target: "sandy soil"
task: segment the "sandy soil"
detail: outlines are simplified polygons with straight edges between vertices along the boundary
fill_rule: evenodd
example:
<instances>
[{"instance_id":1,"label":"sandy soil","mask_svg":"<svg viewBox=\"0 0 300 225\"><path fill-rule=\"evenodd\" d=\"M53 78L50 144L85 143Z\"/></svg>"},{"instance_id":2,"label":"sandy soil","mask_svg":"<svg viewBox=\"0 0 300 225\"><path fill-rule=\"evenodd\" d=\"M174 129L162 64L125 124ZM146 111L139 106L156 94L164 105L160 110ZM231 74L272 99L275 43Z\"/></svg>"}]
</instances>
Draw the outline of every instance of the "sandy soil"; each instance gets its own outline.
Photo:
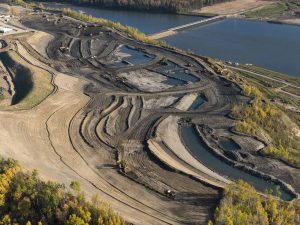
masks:
<instances>
[{"instance_id":1,"label":"sandy soil","mask_svg":"<svg viewBox=\"0 0 300 225\"><path fill-rule=\"evenodd\" d=\"M148 144L151 150L157 157L162 159L165 163L171 166L175 169L183 172L193 176L201 180L216 186L220 187L224 187L225 184L230 183L230 181L209 169L202 164L195 158L189 152L183 144L179 135L178 124L179 117L170 116L158 125L156 134L158 138L149 140ZM161 147L161 143L164 143L169 150L174 153L174 155L184 162L184 163L176 161L172 156ZM196 169L197 172L193 171L193 168Z\"/></svg>"},{"instance_id":2,"label":"sandy soil","mask_svg":"<svg viewBox=\"0 0 300 225\"><path fill-rule=\"evenodd\" d=\"M295 19L291 19L281 20L280 22L289 24L300 25L300 18L293 18Z\"/></svg>"},{"instance_id":3,"label":"sandy soil","mask_svg":"<svg viewBox=\"0 0 300 225\"><path fill-rule=\"evenodd\" d=\"M68 132L69 124L74 115L79 110L86 105L89 100L87 96L80 94L83 82L78 79L62 74L57 74L55 80L55 84L59 86L57 92L43 102L38 106L32 110L15 112L0 112L0 120L2 124L0 131L0 142L1 156L14 158L19 161L24 168L31 170L38 168L42 178L57 181L67 185L73 180L79 180L89 197L99 192L102 199L108 202L129 221L140 223L133 218L143 218L145 224L151 224L156 218L149 217L142 212L140 216L138 211L131 208L124 207L123 203L105 194L109 192L109 187L104 184L95 173L75 151L70 141ZM159 224L162 222L158 219L155 223Z\"/></svg>"},{"instance_id":4,"label":"sandy soil","mask_svg":"<svg viewBox=\"0 0 300 225\"><path fill-rule=\"evenodd\" d=\"M167 107L172 105L178 98L179 97L170 96L168 97L152 98L144 101L144 108L147 109L151 109Z\"/></svg>"},{"instance_id":5,"label":"sandy soil","mask_svg":"<svg viewBox=\"0 0 300 225\"><path fill-rule=\"evenodd\" d=\"M195 12L205 13L220 14L225 14L223 15L230 14L235 14L244 12L250 10L262 7L263 6L277 2L273 0L236 0L234 1L226 2L224 3L216 4L212 6L203 7L201 10L195 10Z\"/></svg>"},{"instance_id":6,"label":"sandy soil","mask_svg":"<svg viewBox=\"0 0 300 225\"><path fill-rule=\"evenodd\" d=\"M128 221L137 224L206 224L221 197L217 187L222 187L228 180L204 166L192 156L181 141L178 122L179 118L188 119L195 125L206 125L217 132L209 134L206 139L215 141L216 135L233 137L249 155L256 153L250 147L258 147L262 143L252 138L238 139L239 135L234 136L230 131L234 121L227 116L234 104L245 104L250 99L241 95L240 89L230 82L221 78L201 61L166 49L140 43L103 27L88 26L83 29L79 28L75 20L70 21L64 17L55 24L39 15L33 15L23 19L23 24L37 30L47 31L55 37L47 46L48 59L37 53L44 51L46 44L35 44L44 37L39 33L33 43L35 50L21 40L17 50L34 65L41 67L56 75L54 81L58 89L39 105L31 110L15 112L0 112L0 142L1 156L17 158L26 169L38 169L43 178L62 182L68 185L71 180L79 180L88 196L97 193ZM111 62L116 48L123 44L143 50L156 57L148 63L128 66L120 65L112 67L106 62ZM165 89L161 82L174 73L171 68L167 75L149 72L166 65L169 60L184 69L190 71L193 76L198 77L199 81ZM209 101L196 111L187 111L200 93ZM283 168L270 161L259 161L265 166L264 170L274 175ZM165 190L173 190L176 194L174 198L167 195ZM61 50L60 46L68 46L69 50ZM291 171L294 180L297 169ZM49 18L55 20L55 15L48 15ZM291 180L290 176L281 179ZM297 185L297 181L292 180L293 184ZM288 166L284 171L291 170Z\"/></svg>"},{"instance_id":7,"label":"sandy soil","mask_svg":"<svg viewBox=\"0 0 300 225\"><path fill-rule=\"evenodd\" d=\"M8 14L10 11L10 7L6 4L1 3L0 6L0 13L3 14Z\"/></svg>"},{"instance_id":8,"label":"sandy soil","mask_svg":"<svg viewBox=\"0 0 300 225\"><path fill-rule=\"evenodd\" d=\"M122 73L118 74L118 76L124 78L130 83L138 87L140 90L153 92L154 91L159 91L167 89L173 86L167 84L161 83L167 79L163 76L157 73L146 70L142 70L138 71L131 71L126 73Z\"/></svg>"},{"instance_id":9,"label":"sandy soil","mask_svg":"<svg viewBox=\"0 0 300 225\"><path fill-rule=\"evenodd\" d=\"M175 31L169 30L155 34L149 35L149 38L156 39L161 39L168 36L174 35L178 32Z\"/></svg>"},{"instance_id":10,"label":"sandy soil","mask_svg":"<svg viewBox=\"0 0 300 225\"><path fill-rule=\"evenodd\" d=\"M178 104L176 104L175 108L180 109L178 110L186 111L197 97L197 94L196 93L192 93L187 95L186 95L182 98L181 99Z\"/></svg>"},{"instance_id":11,"label":"sandy soil","mask_svg":"<svg viewBox=\"0 0 300 225\"><path fill-rule=\"evenodd\" d=\"M33 34L35 35L30 36L27 40L28 43L43 56L46 57L47 57L46 48L48 44L54 37L51 35L45 32L38 31Z\"/></svg>"}]
</instances>

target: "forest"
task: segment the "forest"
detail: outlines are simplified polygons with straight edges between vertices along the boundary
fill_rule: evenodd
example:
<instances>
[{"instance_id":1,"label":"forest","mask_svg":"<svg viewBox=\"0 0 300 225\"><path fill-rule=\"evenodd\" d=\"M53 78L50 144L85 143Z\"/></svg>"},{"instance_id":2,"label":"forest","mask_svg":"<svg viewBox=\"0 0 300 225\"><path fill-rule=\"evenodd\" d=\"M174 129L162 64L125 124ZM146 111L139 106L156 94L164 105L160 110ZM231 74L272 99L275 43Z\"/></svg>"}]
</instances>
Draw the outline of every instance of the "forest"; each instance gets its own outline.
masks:
<instances>
[{"instance_id":1,"label":"forest","mask_svg":"<svg viewBox=\"0 0 300 225\"><path fill-rule=\"evenodd\" d=\"M81 191L79 182L75 181L71 182L70 187L66 187L62 184L50 181L41 181L36 170L30 172L23 172L21 167L18 162L12 159L0 159L0 224L10 225L24 224L29 225L34 224L43 225L41 224L56 225L64 224L69 225L125 225L126 223L117 214L113 212L109 205L100 200L100 197L96 195L89 201L86 200L85 194Z\"/></svg>"},{"instance_id":2,"label":"forest","mask_svg":"<svg viewBox=\"0 0 300 225\"><path fill-rule=\"evenodd\" d=\"M296 225L300 223L299 212L299 200L287 203L285 202L280 202L274 195L279 197L281 193L273 193L267 190L264 196L259 195L256 191L254 187L243 181L240 180L227 186L224 191L223 197L219 205L215 211L214 219L208 222L208 225L252 225L256 224L263 225Z\"/></svg>"},{"instance_id":3,"label":"forest","mask_svg":"<svg viewBox=\"0 0 300 225\"><path fill-rule=\"evenodd\" d=\"M268 100L258 88L250 85L244 85L243 91L245 95L253 98L250 105L236 105L232 111L232 116L237 119L235 130L239 132L255 136L266 143L268 143L268 147L265 148L259 153L268 155L277 158L297 167L299 167L300 163L299 154L300 154L299 149L300 137L293 135L295 127L294 123L291 118L287 117L282 111ZM270 138L266 138L268 135Z\"/></svg>"},{"instance_id":4,"label":"forest","mask_svg":"<svg viewBox=\"0 0 300 225\"><path fill-rule=\"evenodd\" d=\"M73 180L68 188L61 184L50 181L44 181L39 178L38 171L27 172L23 172L21 167L17 161L12 159L0 159L0 224L10 225L11 224L24 224L29 225L34 224L43 225L41 224L58 225L62 224L73 225L126 225L127 223L117 214L110 208L108 204L102 201L98 195L94 196L89 202L80 188L80 183ZM225 187L222 200L216 210L213 218L207 223L210 225L246 225L250 224L271 225L295 225L299 223L299 200L287 203L279 201L276 197L276 193L266 192L264 196L259 195L253 187L245 182L240 180Z\"/></svg>"},{"instance_id":5,"label":"forest","mask_svg":"<svg viewBox=\"0 0 300 225\"><path fill-rule=\"evenodd\" d=\"M205 6L211 5L223 2L229 1L231 0L53 0L47 1L50 2L62 2L75 4L80 5L89 5L110 8L115 8L131 10L148 10L162 12L178 13L182 12L186 12L201 8ZM41 2L47 2L46 0L41 0Z\"/></svg>"}]
</instances>

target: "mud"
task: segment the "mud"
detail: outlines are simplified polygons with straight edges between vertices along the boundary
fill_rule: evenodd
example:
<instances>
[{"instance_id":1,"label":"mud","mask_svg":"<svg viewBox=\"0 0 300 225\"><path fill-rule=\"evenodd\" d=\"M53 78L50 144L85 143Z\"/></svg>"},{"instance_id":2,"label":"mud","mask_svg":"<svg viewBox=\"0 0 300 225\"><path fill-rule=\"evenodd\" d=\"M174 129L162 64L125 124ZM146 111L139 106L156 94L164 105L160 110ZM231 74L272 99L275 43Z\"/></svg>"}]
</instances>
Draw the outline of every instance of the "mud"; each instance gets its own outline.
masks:
<instances>
[{"instance_id":1,"label":"mud","mask_svg":"<svg viewBox=\"0 0 300 225\"><path fill-rule=\"evenodd\" d=\"M210 127L213 131L213 135L206 135L200 132L210 143L222 137L234 140L241 148L237 151L250 156L236 159L240 164L251 166L253 170L273 176L283 181L299 192L300 187L299 170L272 159L259 156L259 151L264 145L256 139L235 134L230 131L235 122L227 116L235 104L247 104L250 99L242 95L239 87L216 74L201 61L168 49L137 42L126 36L110 29L96 25L90 25L56 15L34 14L21 19L21 23L26 27L48 33L46 42L39 44L29 43L24 39L20 40L21 44L38 60L59 72L66 74L82 82L81 88L72 87L71 93L82 92L89 101L69 111L60 111L48 122L52 124L48 131L53 139L58 138L60 130L55 128L55 124L63 124L67 132L68 146L65 151L62 139L52 145L62 152L67 151L65 156L71 168L83 168L88 167L93 173L84 172L83 176L87 181L101 180L102 184L97 187L114 203L113 207L130 221L140 224L205 224L212 214L221 196L220 188L231 180L212 171L191 155L189 151L184 150L178 127L181 121L192 124ZM196 110L189 109L200 96L205 99L205 103L198 106ZM62 78L57 81L62 86L69 86ZM167 196L166 190L173 190L176 196ZM70 117L66 122L64 114L71 113ZM125 46L131 51L122 52ZM174 82L165 82L172 77ZM226 156L220 147L220 154ZM85 166L80 167L80 160ZM38 40L42 37L34 36ZM72 99L72 103L77 99Z\"/></svg>"}]
</instances>

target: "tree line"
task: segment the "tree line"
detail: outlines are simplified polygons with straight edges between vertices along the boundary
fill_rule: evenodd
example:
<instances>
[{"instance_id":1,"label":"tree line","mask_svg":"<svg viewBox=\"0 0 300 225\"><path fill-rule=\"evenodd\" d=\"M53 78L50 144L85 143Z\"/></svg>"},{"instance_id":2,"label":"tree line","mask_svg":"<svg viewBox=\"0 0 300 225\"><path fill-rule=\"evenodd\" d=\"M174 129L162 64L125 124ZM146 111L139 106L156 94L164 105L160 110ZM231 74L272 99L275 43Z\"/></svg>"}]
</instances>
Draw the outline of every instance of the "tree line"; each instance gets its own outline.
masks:
<instances>
[{"instance_id":1,"label":"tree line","mask_svg":"<svg viewBox=\"0 0 300 225\"><path fill-rule=\"evenodd\" d=\"M180 12L185 12L211 5L223 2L229 1L231 0L48 0L48 2L65 2L80 5L89 5L105 7L110 8L116 8L132 10L143 10L160 11L177 13ZM47 2L46 0L36 0L38 1Z\"/></svg>"},{"instance_id":2,"label":"tree line","mask_svg":"<svg viewBox=\"0 0 300 225\"><path fill-rule=\"evenodd\" d=\"M90 225L125 225L126 223L105 203L100 200L99 196L94 196L91 201L87 201L83 192L81 191L79 182L73 181L68 189L64 185L50 181L45 182L40 179L36 170L30 173L23 172L17 161L11 159L5 160L0 158L0 225L23 224L29 225L33 224L44 225Z\"/></svg>"},{"instance_id":3,"label":"tree line","mask_svg":"<svg viewBox=\"0 0 300 225\"><path fill-rule=\"evenodd\" d=\"M224 191L224 195L219 205L215 211L214 218L208 222L208 225L282 225L296 225L300 223L300 201L298 200L291 202L282 202L272 195L270 191L265 193L265 196L262 196L257 193L254 187L241 180L236 183L233 183L227 186Z\"/></svg>"},{"instance_id":4,"label":"tree line","mask_svg":"<svg viewBox=\"0 0 300 225\"><path fill-rule=\"evenodd\" d=\"M267 143L269 145L261 151L261 153L283 160L297 167L300 167L300 160L299 143L300 139L297 135L293 135L295 127L292 120L289 118L267 98L264 95L257 87L250 85L244 84L243 89L243 93L253 99L249 105L236 105L232 110L232 116L237 119L235 130L239 132L255 136ZM272 138L265 138L270 137Z\"/></svg>"}]
</instances>

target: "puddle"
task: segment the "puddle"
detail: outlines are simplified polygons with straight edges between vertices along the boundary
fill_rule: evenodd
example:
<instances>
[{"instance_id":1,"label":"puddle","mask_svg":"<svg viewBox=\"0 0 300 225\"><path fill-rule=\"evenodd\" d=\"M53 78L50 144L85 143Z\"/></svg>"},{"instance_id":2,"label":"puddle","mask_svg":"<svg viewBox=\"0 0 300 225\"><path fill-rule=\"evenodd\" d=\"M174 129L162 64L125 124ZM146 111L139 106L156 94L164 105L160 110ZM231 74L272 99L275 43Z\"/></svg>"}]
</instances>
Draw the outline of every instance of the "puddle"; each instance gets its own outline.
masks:
<instances>
[{"instance_id":1,"label":"puddle","mask_svg":"<svg viewBox=\"0 0 300 225\"><path fill-rule=\"evenodd\" d=\"M155 57L154 55L148 54L144 52L141 50L135 49L125 45L123 45L118 49L118 53L117 54L122 58L121 61L112 64L115 66L126 66L130 65L131 66L133 65L146 64L153 60Z\"/></svg>"},{"instance_id":2,"label":"puddle","mask_svg":"<svg viewBox=\"0 0 300 225\"><path fill-rule=\"evenodd\" d=\"M223 150L228 151L234 151L240 149L240 146L235 142L231 139L223 138L221 138L219 142L219 144Z\"/></svg>"},{"instance_id":3,"label":"puddle","mask_svg":"<svg viewBox=\"0 0 300 225\"><path fill-rule=\"evenodd\" d=\"M197 97L189 108L188 111L190 111L194 110L199 109L202 104L206 102L207 101L203 98L205 97L203 97L199 95L198 97L197 95Z\"/></svg>"},{"instance_id":4,"label":"puddle","mask_svg":"<svg viewBox=\"0 0 300 225\"><path fill-rule=\"evenodd\" d=\"M173 62L169 61L165 62L162 62L160 67L156 68L155 71L156 72L157 72L174 79L178 79L183 81L187 83L187 82L191 82L194 83L199 81L200 79L193 75L186 69L183 68L179 66Z\"/></svg>"},{"instance_id":5,"label":"puddle","mask_svg":"<svg viewBox=\"0 0 300 225\"><path fill-rule=\"evenodd\" d=\"M167 79L161 83L163 83L169 85L170 85L174 86L188 84L184 81L168 77L166 77Z\"/></svg>"}]
</instances>

